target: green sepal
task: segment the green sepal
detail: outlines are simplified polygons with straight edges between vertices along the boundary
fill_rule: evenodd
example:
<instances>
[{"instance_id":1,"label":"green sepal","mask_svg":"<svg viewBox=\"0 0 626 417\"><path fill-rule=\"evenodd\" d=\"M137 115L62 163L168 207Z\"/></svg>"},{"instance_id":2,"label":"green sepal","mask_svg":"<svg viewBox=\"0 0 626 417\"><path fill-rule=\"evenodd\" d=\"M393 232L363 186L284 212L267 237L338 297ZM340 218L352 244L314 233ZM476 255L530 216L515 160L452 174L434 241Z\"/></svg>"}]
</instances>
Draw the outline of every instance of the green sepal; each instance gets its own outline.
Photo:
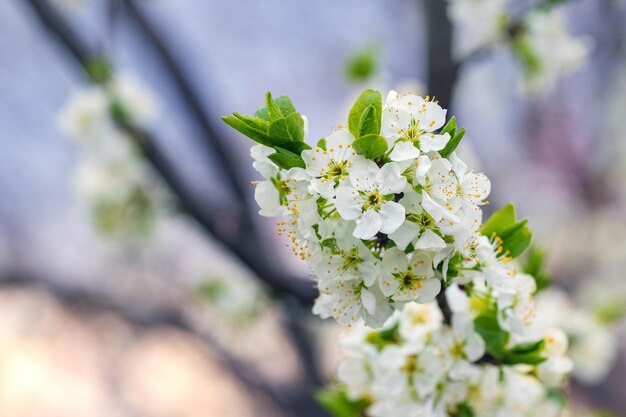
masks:
<instances>
[{"instance_id":1,"label":"green sepal","mask_svg":"<svg viewBox=\"0 0 626 417\"><path fill-rule=\"evenodd\" d=\"M379 91L368 89L360 95L350 110L348 118L348 124L349 130L355 138L359 138L361 136L361 119L363 115L367 110L369 106L373 106L374 112L370 117L374 116L370 121L368 118L368 130L366 134L374 134L378 135L380 131L382 112L382 97Z\"/></svg>"},{"instance_id":2,"label":"green sepal","mask_svg":"<svg viewBox=\"0 0 626 417\"><path fill-rule=\"evenodd\" d=\"M377 134L371 134L359 138L355 140L352 146L356 153L361 155L369 159L374 159L379 157L383 155L387 150L388 146L387 142L384 137Z\"/></svg>"},{"instance_id":3,"label":"green sepal","mask_svg":"<svg viewBox=\"0 0 626 417\"><path fill-rule=\"evenodd\" d=\"M326 138L323 138L318 141L316 146L321 149L326 150Z\"/></svg>"}]
</instances>

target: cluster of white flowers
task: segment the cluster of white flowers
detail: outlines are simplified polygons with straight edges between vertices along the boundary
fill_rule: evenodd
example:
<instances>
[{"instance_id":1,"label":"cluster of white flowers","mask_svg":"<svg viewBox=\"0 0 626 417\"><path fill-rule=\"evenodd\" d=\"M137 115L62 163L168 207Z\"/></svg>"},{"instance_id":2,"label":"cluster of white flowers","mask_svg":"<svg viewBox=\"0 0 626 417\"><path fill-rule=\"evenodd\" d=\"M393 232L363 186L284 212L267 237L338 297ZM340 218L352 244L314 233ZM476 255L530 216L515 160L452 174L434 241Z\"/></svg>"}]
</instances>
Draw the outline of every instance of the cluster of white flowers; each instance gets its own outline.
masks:
<instances>
[{"instance_id":1,"label":"cluster of white flowers","mask_svg":"<svg viewBox=\"0 0 626 417\"><path fill-rule=\"evenodd\" d=\"M349 401L361 408L365 415L373 417L396 417L417 416L440 417L457 416L506 417L559 416L563 408L556 388L570 367L564 355L568 342L561 330L552 329L546 333L542 364L537 365L525 364L507 365L487 356L485 339L477 332L467 311L453 314L451 326L444 324L443 315L435 302L426 304L409 303L402 312L397 311L383 329L377 331L365 328L356 329L340 343L345 354L338 367L338 378ZM451 302L458 296L459 288L449 287L446 295ZM479 305L485 300L477 299Z\"/></svg>"},{"instance_id":2,"label":"cluster of white flowers","mask_svg":"<svg viewBox=\"0 0 626 417\"><path fill-rule=\"evenodd\" d=\"M517 258L531 243L532 235L524 220L518 220L511 204L497 211L483 225L481 208L490 192L490 182L484 174L472 172L454 151L465 131L458 131L454 117L446 123L446 112L437 102L411 94L389 93L384 104L380 93L369 89L360 96L350 111L347 129L341 126L311 149L304 141L306 123L286 96L274 100L268 92L265 106L252 117L236 114L223 118L226 123L260 143L252 148L253 166L265 179L256 183L255 196L263 216L280 216L279 233L287 236L294 253L306 260L316 278L320 293L313 310L322 317L331 317L349 327L358 322L353 334L344 344L346 357L339 367L340 390L368 416L510 416L559 415L562 408L554 399L565 378L572 370L572 362L566 355L568 341L565 333L555 326L538 326L534 323L536 280L524 271Z\"/></svg>"},{"instance_id":3,"label":"cluster of white flowers","mask_svg":"<svg viewBox=\"0 0 626 417\"><path fill-rule=\"evenodd\" d=\"M453 151L445 158L440 153L457 132L436 133L446 123L446 112L437 103L412 94L400 95L393 91L388 96L382 112L380 133L384 139L383 145L386 149L374 161L355 151L357 140L349 129L340 127L315 148L300 153L305 166L284 170L268 158L275 150L262 144L252 147L253 166L265 179L256 183L255 196L263 216L285 216L279 223L279 233L289 236L294 252L306 260L317 278L321 294L316 303L315 312L323 317L331 316L344 325L364 319L368 325L380 327L393 313L393 306L413 301L429 302L440 292L442 276L451 258L460 253L470 253L480 240L478 230L481 224L481 206L490 191L490 183L485 175L471 172Z\"/></svg>"},{"instance_id":4,"label":"cluster of white flowers","mask_svg":"<svg viewBox=\"0 0 626 417\"><path fill-rule=\"evenodd\" d=\"M581 67L588 57L590 50L590 41L584 37L571 35L568 29L561 8L542 4L523 13L521 18L512 17L508 0L449 0L448 15L456 27L455 56L460 60L481 49L500 44L510 45L514 54L522 65L524 76L522 86L525 91L531 94L545 93L551 91L561 77Z\"/></svg>"},{"instance_id":5,"label":"cluster of white flowers","mask_svg":"<svg viewBox=\"0 0 626 417\"><path fill-rule=\"evenodd\" d=\"M551 288L540 293L537 298L537 305L538 319L536 324L537 328L548 328L557 326L563 329L570 341L568 353L574 363L573 377L587 384L596 384L605 379L615 361L617 352L617 342L611 331L611 327L604 323L592 314L576 306L565 293L555 288Z\"/></svg>"},{"instance_id":6,"label":"cluster of white flowers","mask_svg":"<svg viewBox=\"0 0 626 417\"><path fill-rule=\"evenodd\" d=\"M59 114L58 124L62 132L77 143L82 148L83 157L75 175L75 187L78 195L90 206L96 227L105 234L124 236L136 236L150 232L156 212L155 201L163 198L151 174L142 162L139 151L131 138L117 127L114 117L115 112L120 113L127 120L138 126L144 126L156 119L157 111L156 98L132 76L122 74L116 76L104 85L95 85L74 93Z\"/></svg>"}]
</instances>

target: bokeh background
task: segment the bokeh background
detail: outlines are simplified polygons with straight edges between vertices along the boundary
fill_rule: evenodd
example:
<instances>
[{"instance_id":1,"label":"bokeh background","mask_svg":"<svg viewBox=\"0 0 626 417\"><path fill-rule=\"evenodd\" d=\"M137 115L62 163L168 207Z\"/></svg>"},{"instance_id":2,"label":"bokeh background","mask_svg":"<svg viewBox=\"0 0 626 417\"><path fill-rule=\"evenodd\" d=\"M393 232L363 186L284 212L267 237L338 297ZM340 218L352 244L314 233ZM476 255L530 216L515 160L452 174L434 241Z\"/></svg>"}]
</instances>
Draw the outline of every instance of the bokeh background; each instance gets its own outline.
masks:
<instances>
[{"instance_id":1,"label":"bokeh background","mask_svg":"<svg viewBox=\"0 0 626 417\"><path fill-rule=\"evenodd\" d=\"M194 221L174 214L161 220L152 238L138 243L106 239L94 231L88 212L71 187L82 152L58 130L58 113L72 93L85 87L85 77L61 44L42 25L27 0L0 1L0 324L0 416L275 416L284 412L275 396L288 396L291 409L315 410L306 395L319 381L307 377L311 364L301 358L308 349L299 345L304 339L324 380L332 380L336 334L342 330L307 315L293 316L250 271ZM533 226L537 244L549 252L549 270L556 283L587 309L626 300L626 2L606 0L575 0L564 6L572 32L587 35L594 48L584 67L560 80L555 90L535 98L526 96L517 88L521 71L509 51L498 49L461 67L450 108L468 132L462 151L493 180L492 206L514 201ZM351 102L363 87L427 89L427 28L423 4L417 0L358 0L302 2L286 1L143 0L136 1L191 83L216 134L226 139L243 183L256 178L248 155L250 143L221 123L219 116L237 111L248 115L261 105L265 91L289 95L309 121L309 142L315 142L344 120ZM149 128L198 200L228 227L232 210L241 210L214 155L207 155L197 137L203 134L149 38L121 2L100 0L56 1L54 5L83 38L107 53L117 68L140 78L158 98L159 118ZM616 360L606 379L595 384L573 383L574 402L626 416L626 369L624 319L610 327L617 342ZM273 260L295 277L308 280L304 264L285 249L270 218L256 218ZM358 51L373 45L378 52L376 73L366 81L352 81L346 75L346 62ZM294 329L289 323L294 317L302 322ZM246 197L254 205L252 186Z\"/></svg>"}]
</instances>

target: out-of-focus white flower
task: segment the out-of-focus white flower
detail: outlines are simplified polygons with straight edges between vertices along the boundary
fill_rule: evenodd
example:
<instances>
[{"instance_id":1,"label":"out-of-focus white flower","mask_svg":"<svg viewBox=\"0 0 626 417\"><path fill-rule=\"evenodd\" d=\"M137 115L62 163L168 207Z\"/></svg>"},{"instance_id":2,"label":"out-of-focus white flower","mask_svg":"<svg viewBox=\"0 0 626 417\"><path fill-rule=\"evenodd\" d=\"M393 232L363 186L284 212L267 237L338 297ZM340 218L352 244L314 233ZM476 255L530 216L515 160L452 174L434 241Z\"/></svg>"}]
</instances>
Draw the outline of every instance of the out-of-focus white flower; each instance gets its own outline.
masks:
<instances>
[{"instance_id":1,"label":"out-of-focus white flower","mask_svg":"<svg viewBox=\"0 0 626 417\"><path fill-rule=\"evenodd\" d=\"M569 340L569 345L566 352L573 362L573 376L586 383L592 384L600 382L608 374L615 359L617 351L617 343L609 327L601 323L591 315L573 304L566 294L556 289L551 289L541 292L537 299L537 315L539 319L537 325L539 329L548 329L553 326L563 329Z\"/></svg>"},{"instance_id":2,"label":"out-of-focus white flower","mask_svg":"<svg viewBox=\"0 0 626 417\"><path fill-rule=\"evenodd\" d=\"M507 18L506 0L449 0L448 15L452 22L457 26L455 35L454 56L459 60L474 52L482 47L496 43L503 39Z\"/></svg>"},{"instance_id":3,"label":"out-of-focus white flower","mask_svg":"<svg viewBox=\"0 0 626 417\"><path fill-rule=\"evenodd\" d=\"M120 102L128 113L128 117L137 125L146 126L154 122L158 116L159 110L159 103L152 91L145 86L134 76L128 73L120 73L113 78L110 83L109 89L114 98Z\"/></svg>"},{"instance_id":4,"label":"out-of-focus white flower","mask_svg":"<svg viewBox=\"0 0 626 417\"><path fill-rule=\"evenodd\" d=\"M89 87L73 94L59 114L57 121L61 131L80 145L85 157L77 170L74 182L77 195L89 205L92 212L92 217L98 230L106 234L121 236L136 236L148 234L153 226L158 206L164 204L164 199L151 174L142 163L140 154L134 143L134 138L128 138L125 132L117 128L113 108L123 111L129 122L141 125L154 120L156 113L156 101L150 92L131 76L122 75L114 77L106 84Z\"/></svg>"},{"instance_id":5,"label":"out-of-focus white flower","mask_svg":"<svg viewBox=\"0 0 626 417\"><path fill-rule=\"evenodd\" d=\"M531 93L546 93L552 90L562 76L581 67L589 55L590 49L590 41L585 38L571 36L567 29L565 19L559 10L551 9L547 11L540 10L528 13L524 20L522 32L514 39L514 50L524 67L524 88Z\"/></svg>"}]
</instances>

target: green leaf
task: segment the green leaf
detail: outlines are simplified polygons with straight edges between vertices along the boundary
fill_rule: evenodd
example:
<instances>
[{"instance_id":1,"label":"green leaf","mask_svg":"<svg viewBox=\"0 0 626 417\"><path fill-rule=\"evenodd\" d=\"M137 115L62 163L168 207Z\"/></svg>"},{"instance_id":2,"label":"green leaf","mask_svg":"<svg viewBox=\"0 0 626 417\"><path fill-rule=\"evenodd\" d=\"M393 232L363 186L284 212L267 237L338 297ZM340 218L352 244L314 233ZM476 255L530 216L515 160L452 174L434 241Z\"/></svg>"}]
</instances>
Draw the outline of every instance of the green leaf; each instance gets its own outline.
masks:
<instances>
[{"instance_id":1,"label":"green leaf","mask_svg":"<svg viewBox=\"0 0 626 417\"><path fill-rule=\"evenodd\" d=\"M514 347L506 351L503 356L502 361L506 364L512 365L519 364L523 364L536 365L543 362L547 359L544 353L545 341L543 340L538 340L540 341L521 344Z\"/></svg>"},{"instance_id":2,"label":"green leaf","mask_svg":"<svg viewBox=\"0 0 626 417\"><path fill-rule=\"evenodd\" d=\"M367 135L372 134L378 135L380 132L380 120L376 114L376 110L373 105L368 105L361 115L359 122L359 134L355 137L359 138Z\"/></svg>"},{"instance_id":3,"label":"green leaf","mask_svg":"<svg viewBox=\"0 0 626 417\"><path fill-rule=\"evenodd\" d=\"M316 399L322 406L336 417L359 417L363 415L365 410L369 405L368 401L363 399L359 400L353 400L349 399L345 391L341 390L320 390L315 393Z\"/></svg>"},{"instance_id":4,"label":"green leaf","mask_svg":"<svg viewBox=\"0 0 626 417\"><path fill-rule=\"evenodd\" d=\"M491 355L497 359L502 359L505 351L505 347L508 340L508 333L500 328L497 318L496 313L491 314L484 314L479 316L474 319L474 326L475 330L484 340L486 345L486 349Z\"/></svg>"},{"instance_id":5,"label":"green leaf","mask_svg":"<svg viewBox=\"0 0 626 417\"><path fill-rule=\"evenodd\" d=\"M288 115L285 119L287 124L287 128L289 136L292 140L297 141L302 141L304 138L304 121L299 113L295 112Z\"/></svg>"},{"instance_id":6,"label":"green leaf","mask_svg":"<svg viewBox=\"0 0 626 417\"><path fill-rule=\"evenodd\" d=\"M289 97L284 95L276 98L274 101L276 105L280 110L283 115L287 118L293 113L297 113L294 105Z\"/></svg>"},{"instance_id":7,"label":"green leaf","mask_svg":"<svg viewBox=\"0 0 626 417\"><path fill-rule=\"evenodd\" d=\"M382 111L382 97L380 92L369 89L362 93L351 108L348 119L349 132L350 131L356 139L360 137L360 130L361 118L363 114L370 105L374 107L375 113L374 125L371 128L370 134L379 134L380 130Z\"/></svg>"},{"instance_id":8,"label":"green leaf","mask_svg":"<svg viewBox=\"0 0 626 417\"><path fill-rule=\"evenodd\" d=\"M457 128L456 117L452 116L445 126L443 127L439 133L439 134L444 135L442 134L448 133L452 139L456 135L457 131Z\"/></svg>"},{"instance_id":9,"label":"green leaf","mask_svg":"<svg viewBox=\"0 0 626 417\"><path fill-rule=\"evenodd\" d=\"M523 267L524 273L533 276L535 280L538 292L549 286L552 280L548 273L545 270L545 260L546 256L544 251L533 246L528 251Z\"/></svg>"},{"instance_id":10,"label":"green leaf","mask_svg":"<svg viewBox=\"0 0 626 417\"><path fill-rule=\"evenodd\" d=\"M276 153L269 155L268 158L273 162L280 167L284 169L289 169L297 167L304 168L305 164L303 160L299 155L292 152L286 149L279 147L275 147Z\"/></svg>"},{"instance_id":11,"label":"green leaf","mask_svg":"<svg viewBox=\"0 0 626 417\"><path fill-rule=\"evenodd\" d=\"M282 145L281 147L297 155L301 155L302 151L307 150L312 148L306 143L302 141L289 141Z\"/></svg>"},{"instance_id":12,"label":"green leaf","mask_svg":"<svg viewBox=\"0 0 626 417\"><path fill-rule=\"evenodd\" d=\"M379 67L380 53L380 49L376 44L371 44L366 47L354 53L346 62L346 76L349 81L366 81L375 75Z\"/></svg>"},{"instance_id":13,"label":"green leaf","mask_svg":"<svg viewBox=\"0 0 626 417\"><path fill-rule=\"evenodd\" d=\"M280 109L276 103L272 98L271 92L270 94L269 90L266 94L266 107L269 117L272 122L280 119L284 119L285 116Z\"/></svg>"},{"instance_id":14,"label":"green leaf","mask_svg":"<svg viewBox=\"0 0 626 417\"><path fill-rule=\"evenodd\" d=\"M457 148L465 134L465 129L461 129L458 133L452 136L444 148L440 153L441 156L445 158L449 157L452 153Z\"/></svg>"},{"instance_id":15,"label":"green leaf","mask_svg":"<svg viewBox=\"0 0 626 417\"><path fill-rule=\"evenodd\" d=\"M513 204L509 203L497 211L492 214L485 224L481 227L481 233L485 236L491 237L494 233L498 234L499 231L503 230L511 225L515 222L515 207Z\"/></svg>"},{"instance_id":16,"label":"green leaf","mask_svg":"<svg viewBox=\"0 0 626 417\"><path fill-rule=\"evenodd\" d=\"M527 220L523 220L516 223L503 231L498 235L502 240L502 247L505 255L514 259L520 255L529 247L532 242L532 233L530 229L527 225Z\"/></svg>"},{"instance_id":17,"label":"green leaf","mask_svg":"<svg viewBox=\"0 0 626 417\"><path fill-rule=\"evenodd\" d=\"M321 149L326 150L326 138L323 138L318 141L316 146Z\"/></svg>"},{"instance_id":18,"label":"green leaf","mask_svg":"<svg viewBox=\"0 0 626 417\"><path fill-rule=\"evenodd\" d=\"M530 245L532 241L532 233L530 229L527 225L527 220L516 221L515 207L511 204L508 204L494 213L481 229L481 233L491 239L494 235L503 241L500 244L502 250L502 254L511 258L516 258L526 250Z\"/></svg>"},{"instance_id":19,"label":"green leaf","mask_svg":"<svg viewBox=\"0 0 626 417\"><path fill-rule=\"evenodd\" d=\"M253 140L266 146L274 146L267 133L267 127L264 131L260 129L262 119L254 119L246 116L242 116L236 113L232 116L223 116L222 120L231 127Z\"/></svg>"},{"instance_id":20,"label":"green leaf","mask_svg":"<svg viewBox=\"0 0 626 417\"><path fill-rule=\"evenodd\" d=\"M355 152L369 159L374 159L379 157L383 155L386 151L388 147L387 142L384 137L376 134L371 134L359 138L354 141L353 146Z\"/></svg>"}]
</instances>

